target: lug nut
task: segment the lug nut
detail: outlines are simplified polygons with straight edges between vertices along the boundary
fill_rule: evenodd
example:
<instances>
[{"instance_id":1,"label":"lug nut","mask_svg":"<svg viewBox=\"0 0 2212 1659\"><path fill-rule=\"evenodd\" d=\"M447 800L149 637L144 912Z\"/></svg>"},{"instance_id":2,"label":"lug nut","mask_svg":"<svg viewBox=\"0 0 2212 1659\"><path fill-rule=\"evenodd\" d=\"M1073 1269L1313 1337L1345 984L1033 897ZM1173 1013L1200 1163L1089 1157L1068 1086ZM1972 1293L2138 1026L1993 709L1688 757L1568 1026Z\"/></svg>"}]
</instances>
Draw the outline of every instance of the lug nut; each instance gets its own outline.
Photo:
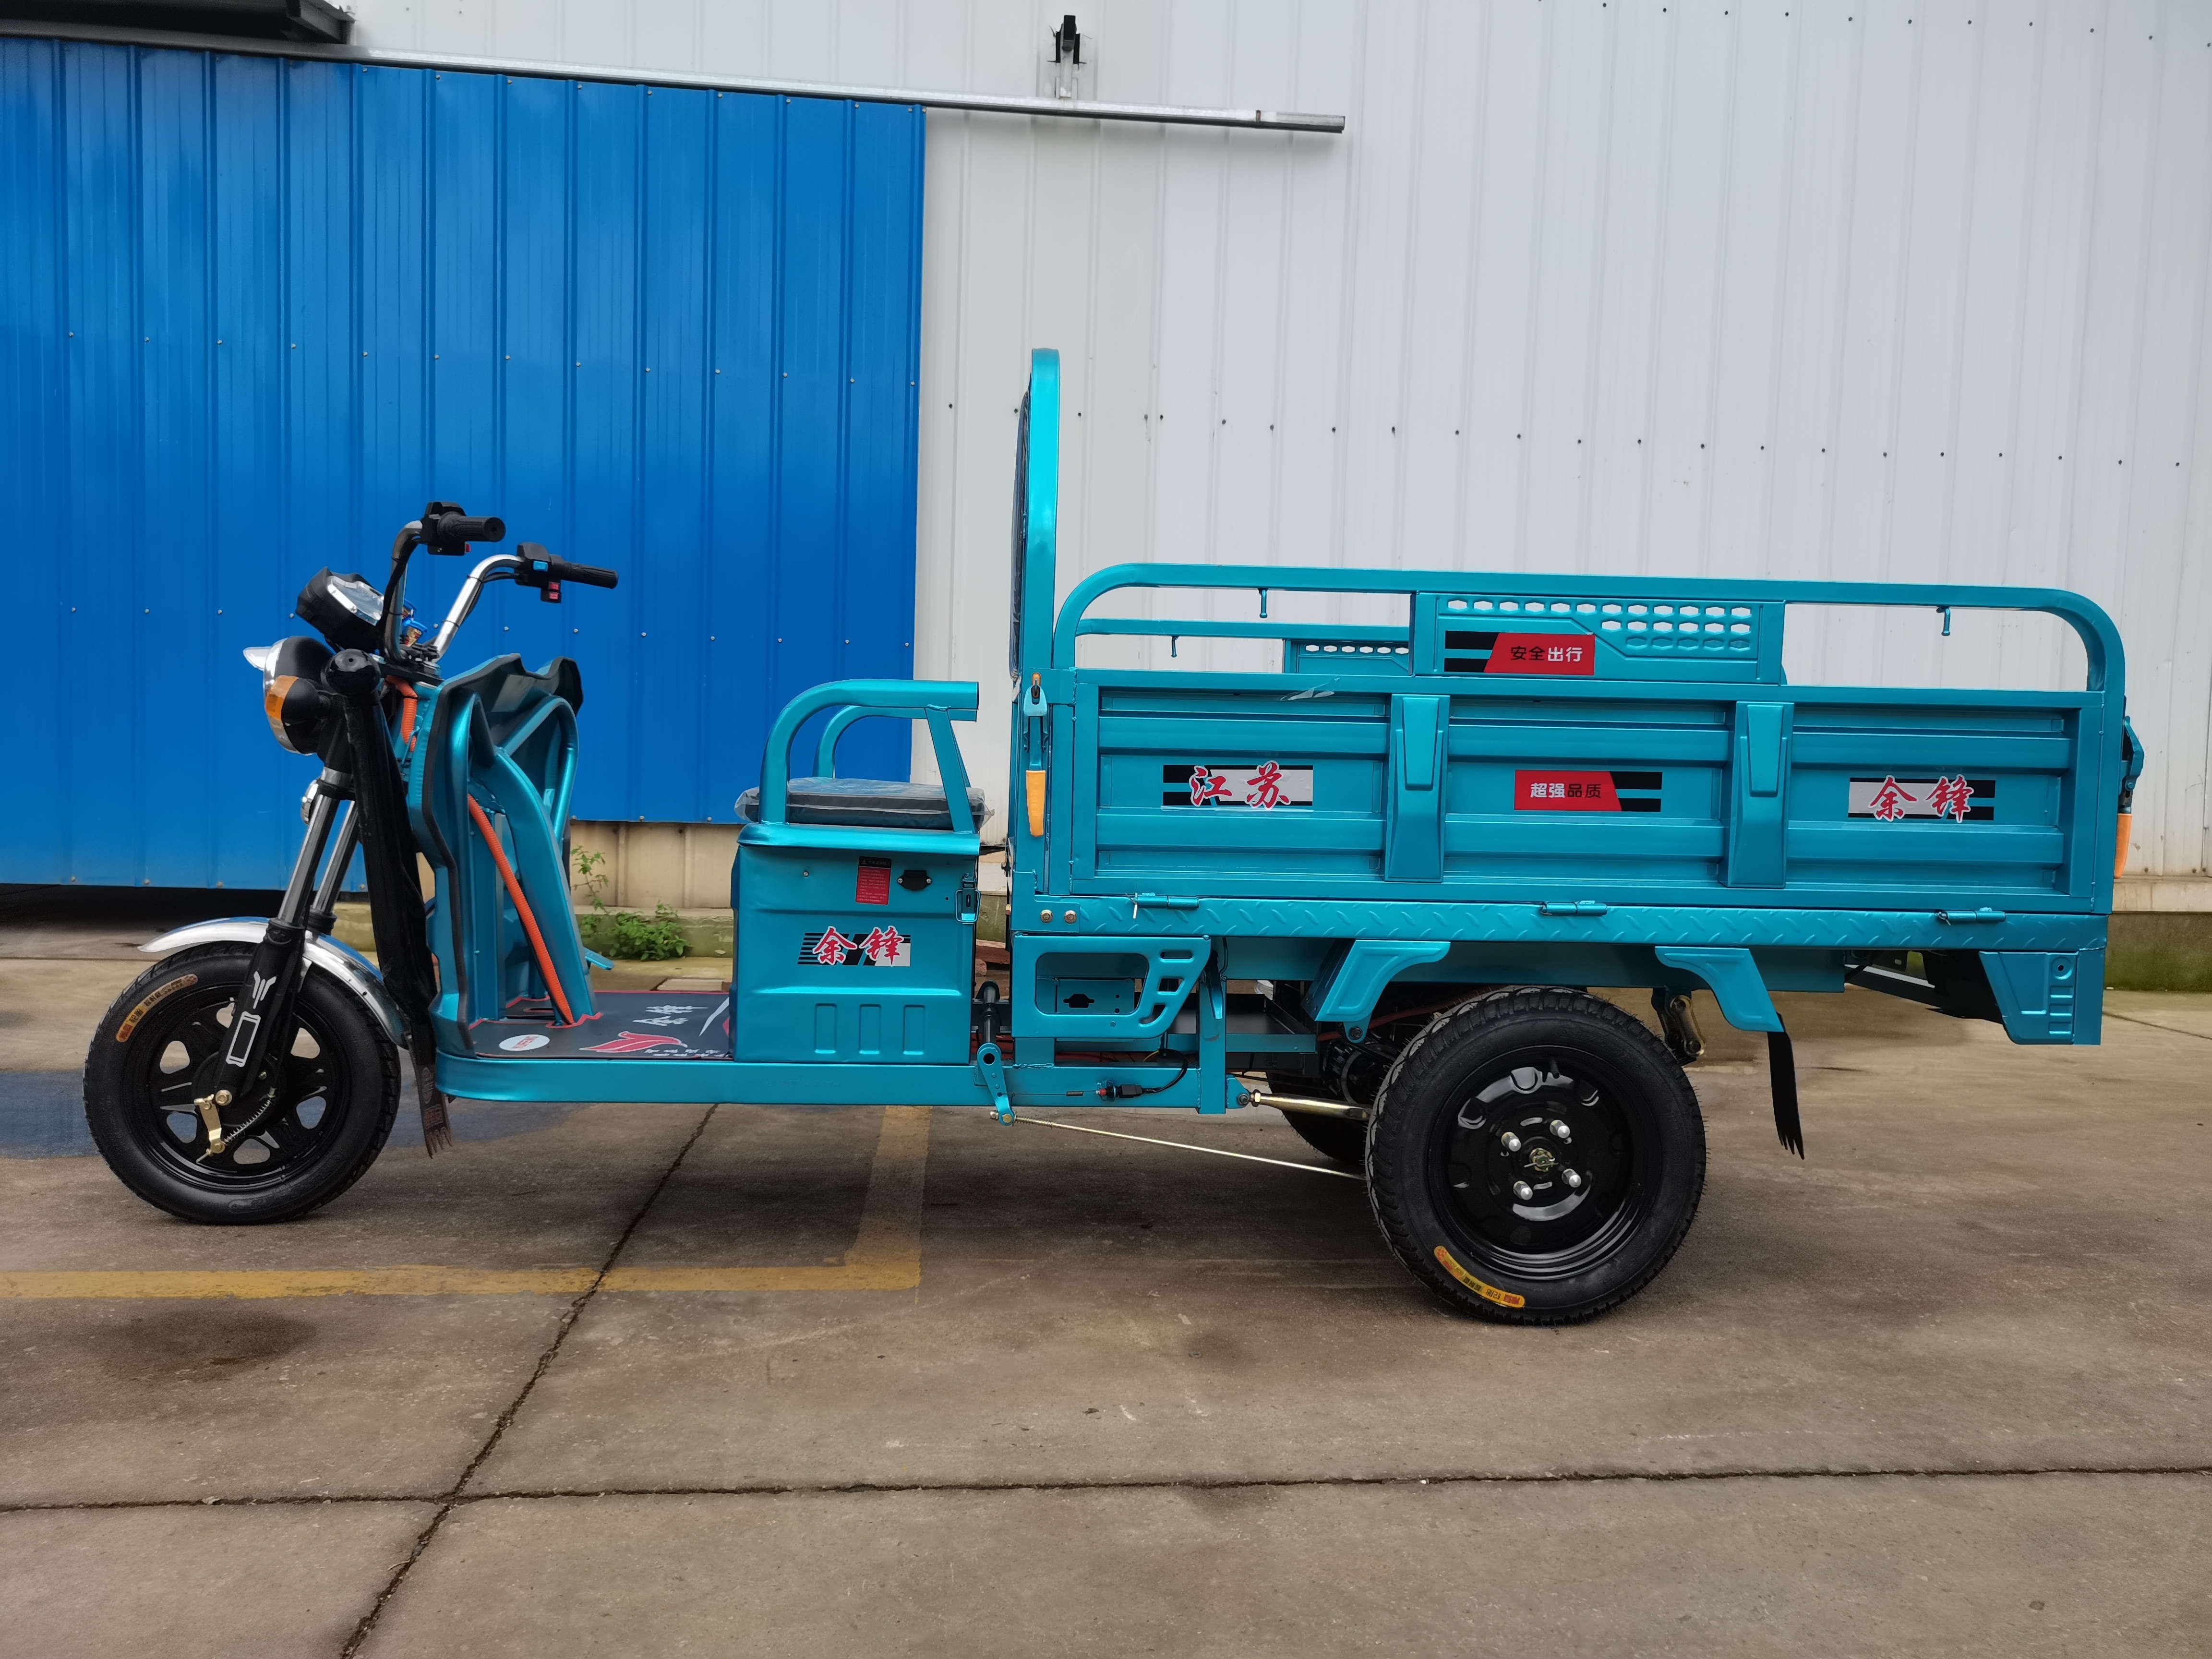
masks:
<instances>
[{"instance_id":1,"label":"lug nut","mask_svg":"<svg viewBox=\"0 0 2212 1659\"><path fill-rule=\"evenodd\" d=\"M1567 1170L1565 1175L1565 1184L1571 1189L1579 1190L1583 1185L1583 1179L1577 1171Z\"/></svg>"},{"instance_id":2,"label":"lug nut","mask_svg":"<svg viewBox=\"0 0 2212 1659\"><path fill-rule=\"evenodd\" d=\"M1553 1136L1563 1141L1571 1141L1571 1134L1569 1127L1564 1121L1555 1118L1550 1121L1547 1127Z\"/></svg>"},{"instance_id":3,"label":"lug nut","mask_svg":"<svg viewBox=\"0 0 2212 1659\"><path fill-rule=\"evenodd\" d=\"M1517 1152L1521 1148L1522 1143L1517 1134L1509 1132L1501 1136L1501 1145L1507 1152Z\"/></svg>"},{"instance_id":4,"label":"lug nut","mask_svg":"<svg viewBox=\"0 0 2212 1659\"><path fill-rule=\"evenodd\" d=\"M1533 1199L1533 1189L1526 1182L1517 1182L1514 1183L1513 1189L1516 1197L1522 1202L1528 1202Z\"/></svg>"}]
</instances>

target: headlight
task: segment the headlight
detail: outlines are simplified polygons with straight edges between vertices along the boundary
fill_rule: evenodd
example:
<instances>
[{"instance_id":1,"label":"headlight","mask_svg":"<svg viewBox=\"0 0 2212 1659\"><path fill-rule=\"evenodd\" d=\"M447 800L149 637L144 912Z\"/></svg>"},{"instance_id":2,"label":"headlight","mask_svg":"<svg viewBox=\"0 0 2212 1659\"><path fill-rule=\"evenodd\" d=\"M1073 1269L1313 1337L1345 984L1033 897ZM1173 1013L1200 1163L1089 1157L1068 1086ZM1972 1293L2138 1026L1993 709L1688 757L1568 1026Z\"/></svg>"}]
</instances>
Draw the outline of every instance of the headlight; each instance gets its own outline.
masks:
<instances>
[{"instance_id":1,"label":"headlight","mask_svg":"<svg viewBox=\"0 0 2212 1659\"><path fill-rule=\"evenodd\" d=\"M310 636L292 636L268 647L245 650L246 660L262 672L264 713L273 736L285 750L305 755L318 754L337 726L335 702L319 684L322 671L332 656L325 644Z\"/></svg>"}]
</instances>

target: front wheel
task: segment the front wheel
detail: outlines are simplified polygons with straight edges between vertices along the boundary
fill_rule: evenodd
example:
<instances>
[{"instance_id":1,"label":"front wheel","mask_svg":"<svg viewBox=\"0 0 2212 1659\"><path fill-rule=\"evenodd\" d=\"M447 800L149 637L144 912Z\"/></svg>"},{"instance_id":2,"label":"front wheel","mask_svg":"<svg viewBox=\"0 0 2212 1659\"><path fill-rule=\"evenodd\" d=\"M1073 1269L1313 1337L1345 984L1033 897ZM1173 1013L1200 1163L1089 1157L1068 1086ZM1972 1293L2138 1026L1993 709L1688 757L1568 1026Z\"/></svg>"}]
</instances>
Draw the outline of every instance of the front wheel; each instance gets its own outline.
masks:
<instances>
[{"instance_id":1,"label":"front wheel","mask_svg":"<svg viewBox=\"0 0 2212 1659\"><path fill-rule=\"evenodd\" d=\"M272 1042L261 1084L251 1099L220 1112L227 1145L217 1153L195 1102L210 1092L226 1040L229 1007L252 959L251 946L225 944L179 954L144 974L115 1001L93 1038L85 1071L86 1113L92 1136L112 1171L140 1198L186 1220L236 1224L292 1219L331 1200L358 1180L380 1153L395 1120L400 1091L398 1050L352 993L318 969L308 968L295 1002L297 1029L289 1042Z\"/></svg>"},{"instance_id":2,"label":"front wheel","mask_svg":"<svg viewBox=\"0 0 2212 1659\"><path fill-rule=\"evenodd\" d=\"M1417 1279L1455 1309L1506 1323L1555 1324L1585 1320L1629 1298L1657 1275L1685 1237L1701 1196L1706 1164L1703 1124L1695 1094L1678 1062L1638 1020L1580 991L1526 989L1489 995L1439 1016L1401 1055L1378 1094L1367 1152L1370 1200L1387 1240Z\"/></svg>"}]
</instances>

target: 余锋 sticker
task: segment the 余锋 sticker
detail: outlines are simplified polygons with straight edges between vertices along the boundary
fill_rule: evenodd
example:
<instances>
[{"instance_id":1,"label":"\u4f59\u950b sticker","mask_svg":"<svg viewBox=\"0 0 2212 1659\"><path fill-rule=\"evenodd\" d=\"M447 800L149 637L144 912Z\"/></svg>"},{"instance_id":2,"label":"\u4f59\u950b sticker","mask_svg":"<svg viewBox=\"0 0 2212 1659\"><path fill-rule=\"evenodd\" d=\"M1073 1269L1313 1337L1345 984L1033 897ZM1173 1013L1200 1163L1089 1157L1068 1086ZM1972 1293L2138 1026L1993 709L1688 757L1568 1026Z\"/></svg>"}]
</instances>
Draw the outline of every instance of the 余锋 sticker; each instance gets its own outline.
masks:
<instances>
[{"instance_id":1,"label":"\u4f59\u950b sticker","mask_svg":"<svg viewBox=\"0 0 2212 1659\"><path fill-rule=\"evenodd\" d=\"M1849 781L1848 817L1887 822L1906 819L1954 819L1960 822L1992 822L1997 785L1993 778L1970 779L1962 775L1934 779L1853 778Z\"/></svg>"},{"instance_id":2,"label":"\u4f59\u950b sticker","mask_svg":"<svg viewBox=\"0 0 2212 1659\"><path fill-rule=\"evenodd\" d=\"M834 924L820 931L807 931L802 938L799 960L803 965L838 966L908 967L912 965L912 936L901 933L894 927L880 925L863 933L858 927L849 937Z\"/></svg>"}]
</instances>

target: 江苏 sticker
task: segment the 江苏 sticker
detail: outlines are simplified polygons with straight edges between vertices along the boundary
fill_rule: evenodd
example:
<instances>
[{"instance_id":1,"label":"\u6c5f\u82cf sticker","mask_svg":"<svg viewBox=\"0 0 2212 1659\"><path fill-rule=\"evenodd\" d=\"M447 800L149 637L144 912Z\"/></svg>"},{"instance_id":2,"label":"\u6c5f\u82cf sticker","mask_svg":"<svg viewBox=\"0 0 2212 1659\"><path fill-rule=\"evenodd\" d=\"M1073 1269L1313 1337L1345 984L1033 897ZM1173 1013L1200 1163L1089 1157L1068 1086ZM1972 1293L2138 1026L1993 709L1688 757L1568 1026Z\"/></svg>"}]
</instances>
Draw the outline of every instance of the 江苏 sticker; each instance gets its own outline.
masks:
<instances>
[{"instance_id":1,"label":"\u6c5f\u82cf sticker","mask_svg":"<svg viewBox=\"0 0 2212 1659\"><path fill-rule=\"evenodd\" d=\"M799 957L800 963L823 966L908 967L912 965L912 938L888 926L878 926L864 931L857 927L849 933L833 925L824 929L804 933Z\"/></svg>"},{"instance_id":2,"label":"\u6c5f\u82cf sticker","mask_svg":"<svg viewBox=\"0 0 2212 1659\"><path fill-rule=\"evenodd\" d=\"M1537 811L1658 812L1661 807L1662 774L1656 771L1517 769L1514 775L1514 810Z\"/></svg>"},{"instance_id":3,"label":"\u6c5f\u82cf sticker","mask_svg":"<svg viewBox=\"0 0 2212 1659\"><path fill-rule=\"evenodd\" d=\"M1254 766L1224 766L1209 763L1164 765L1162 805L1171 807L1247 808L1264 811L1287 806L1311 806L1313 800L1313 777L1311 766L1285 766L1270 760Z\"/></svg>"},{"instance_id":4,"label":"\u6c5f\u82cf sticker","mask_svg":"<svg viewBox=\"0 0 2212 1659\"><path fill-rule=\"evenodd\" d=\"M1962 775L1934 779L1855 778L1849 781L1848 816L1887 823L1907 819L1951 819L1960 823L1992 821L1997 786L1994 778L1967 778Z\"/></svg>"}]
</instances>

